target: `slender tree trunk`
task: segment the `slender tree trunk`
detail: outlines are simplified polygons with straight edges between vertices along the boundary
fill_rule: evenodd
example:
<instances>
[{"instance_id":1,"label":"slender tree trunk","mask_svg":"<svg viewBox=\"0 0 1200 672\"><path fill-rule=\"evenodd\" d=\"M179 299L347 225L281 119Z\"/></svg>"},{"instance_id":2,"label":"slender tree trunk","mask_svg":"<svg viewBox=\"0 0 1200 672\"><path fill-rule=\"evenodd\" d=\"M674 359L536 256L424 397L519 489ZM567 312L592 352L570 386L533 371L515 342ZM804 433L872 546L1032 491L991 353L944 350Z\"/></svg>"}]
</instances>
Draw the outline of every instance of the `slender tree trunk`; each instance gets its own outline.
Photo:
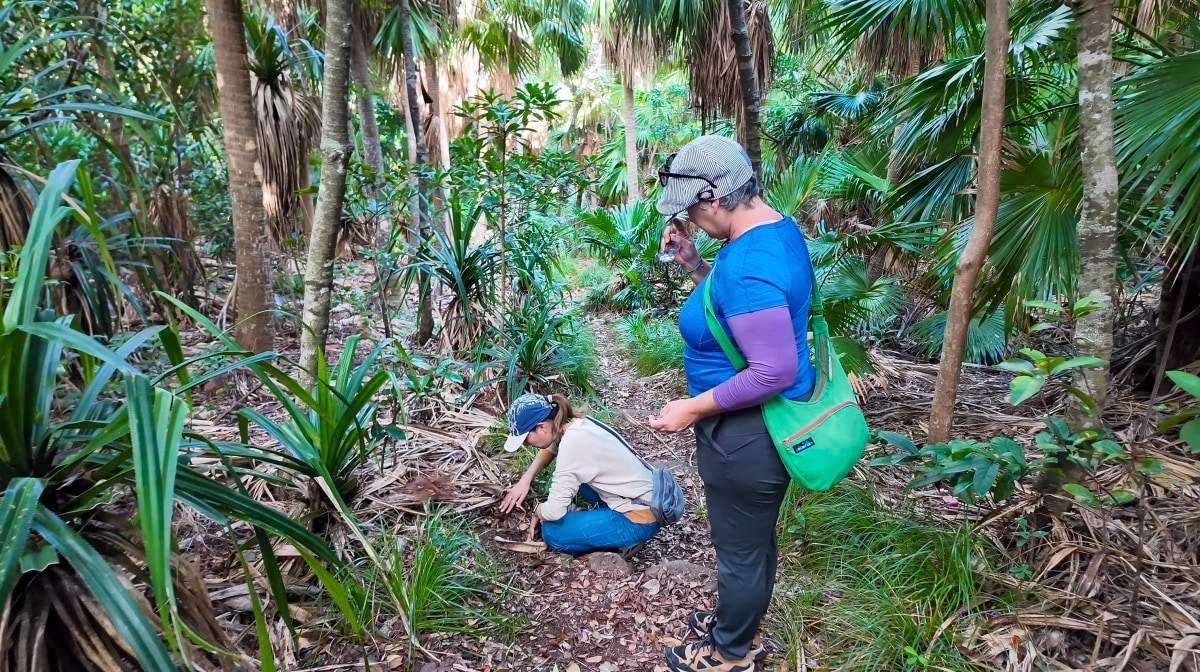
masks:
<instances>
[{"instance_id":1,"label":"slender tree trunk","mask_svg":"<svg viewBox=\"0 0 1200 672\"><path fill-rule=\"evenodd\" d=\"M1111 26L1114 0L1082 0L1074 4L1078 60L1077 69L1080 108L1078 137L1081 145L1082 199L1077 231L1080 260L1078 295L1094 297L1100 307L1080 317L1076 322L1073 340L1076 355L1097 357L1105 362L1102 366L1078 371L1077 384L1092 396L1096 412L1090 415L1075 405L1068 418L1076 428L1099 426L1110 383L1109 362L1112 356L1116 282L1119 182L1115 157L1112 88L1112 45Z\"/></svg>"},{"instance_id":2,"label":"slender tree trunk","mask_svg":"<svg viewBox=\"0 0 1200 672\"><path fill-rule=\"evenodd\" d=\"M255 114L252 102L241 0L206 0L205 4L212 34L217 77L217 86L233 215L236 265L235 308L238 321L236 338L240 346L252 352L262 352L272 349L272 337L268 298L271 285L268 267L265 262L266 231L258 153Z\"/></svg>"},{"instance_id":3,"label":"slender tree trunk","mask_svg":"<svg viewBox=\"0 0 1200 672\"><path fill-rule=\"evenodd\" d=\"M362 89L357 98L360 128L362 139L364 163L370 168L374 176L374 185L368 188L367 196L373 200L378 197L378 188L383 182L384 160L379 129L376 118L366 55L366 46L358 39L352 39L352 73L355 83ZM377 203L377 223L375 234L377 245L383 248L389 236L391 224L390 205Z\"/></svg>"},{"instance_id":4,"label":"slender tree trunk","mask_svg":"<svg viewBox=\"0 0 1200 672\"><path fill-rule=\"evenodd\" d=\"M1008 0L986 0L986 27L985 64L978 164L978 195L976 201L975 221L967 244L956 265L936 388L931 410L929 442L937 443L949 441L966 336L970 320L976 278L986 258L997 214L1000 194L1001 145L1005 103L1005 81L1009 40L1008 17Z\"/></svg>"},{"instance_id":5,"label":"slender tree trunk","mask_svg":"<svg viewBox=\"0 0 1200 672\"><path fill-rule=\"evenodd\" d=\"M441 75L439 65L436 59L431 58L426 64L427 81L430 91L431 100L430 109L432 126L438 151L437 167L442 170L448 170L450 166L449 144L447 127L441 93ZM443 183L437 186L434 191L435 199L435 211L442 212L449 195L448 189ZM449 218L447 215L437 222L445 235L450 236Z\"/></svg>"},{"instance_id":6,"label":"slender tree trunk","mask_svg":"<svg viewBox=\"0 0 1200 672\"><path fill-rule=\"evenodd\" d=\"M1152 390L1152 399L1157 398L1165 371L1180 369L1200 360L1200 250L1194 250L1189 253L1180 250L1167 266L1156 323L1159 334L1156 345L1153 374L1146 376L1148 382L1145 387Z\"/></svg>"},{"instance_id":7,"label":"slender tree trunk","mask_svg":"<svg viewBox=\"0 0 1200 672\"><path fill-rule=\"evenodd\" d=\"M632 72L623 77L623 106L622 115L624 128L627 175L628 203L633 203L641 199L638 154L636 139L636 127L634 91Z\"/></svg>"},{"instance_id":8,"label":"slender tree trunk","mask_svg":"<svg viewBox=\"0 0 1200 672\"><path fill-rule=\"evenodd\" d=\"M326 41L322 101L322 136L320 147L322 160L315 217L309 241L302 319L300 365L306 376L315 373L319 354L323 353L327 338L332 295L335 244L340 226L346 187L346 173L350 147L348 127L348 90L350 63L350 27L353 17L352 0L327 0Z\"/></svg>"},{"instance_id":9,"label":"slender tree trunk","mask_svg":"<svg viewBox=\"0 0 1200 672\"><path fill-rule=\"evenodd\" d=\"M744 0L726 0L729 14L732 37L737 59L739 83L742 91L745 135L741 141L751 160L752 166L761 186L762 177L760 135L760 93L753 65L753 55L746 21Z\"/></svg>"},{"instance_id":10,"label":"slender tree trunk","mask_svg":"<svg viewBox=\"0 0 1200 672\"><path fill-rule=\"evenodd\" d=\"M406 100L413 138L409 146L415 148L415 155L409 155L413 162L413 169L419 173L427 164L427 150L421 130L420 108L417 93L417 81L414 48L410 27L411 0L400 0L399 17L402 33L401 37L403 54L405 64ZM431 340L433 329L432 309L429 274L425 272L418 272L418 295L417 328L414 338L419 345ZM425 191L423 181L418 177L418 188L411 217L410 227L419 229L418 242L428 238L428 221L420 200Z\"/></svg>"}]
</instances>

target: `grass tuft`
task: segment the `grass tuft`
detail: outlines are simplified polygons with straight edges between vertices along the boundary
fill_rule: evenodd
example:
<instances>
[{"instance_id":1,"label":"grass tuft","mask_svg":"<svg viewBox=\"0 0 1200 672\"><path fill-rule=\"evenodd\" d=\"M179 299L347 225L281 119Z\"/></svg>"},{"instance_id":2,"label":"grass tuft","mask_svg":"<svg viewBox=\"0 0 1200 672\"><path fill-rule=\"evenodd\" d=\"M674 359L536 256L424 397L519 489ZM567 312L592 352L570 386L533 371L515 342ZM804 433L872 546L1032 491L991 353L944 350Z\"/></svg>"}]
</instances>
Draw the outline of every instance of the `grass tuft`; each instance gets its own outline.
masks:
<instances>
[{"instance_id":1,"label":"grass tuft","mask_svg":"<svg viewBox=\"0 0 1200 672\"><path fill-rule=\"evenodd\" d=\"M616 330L622 341L622 345L635 369L640 375L653 375L664 371L683 368L683 342L674 320L652 317L646 313L637 313L620 319L617 323Z\"/></svg>"},{"instance_id":2,"label":"grass tuft","mask_svg":"<svg viewBox=\"0 0 1200 672\"><path fill-rule=\"evenodd\" d=\"M963 655L956 645L965 623L970 623L980 600L981 568L987 564L986 542L973 537L967 527L953 528L923 518L912 511L882 507L867 489L848 482L826 493L793 492L783 511L779 583L768 619L768 631L786 648L788 661L795 662L798 643L824 668L874 672L939 668L960 671L983 669Z\"/></svg>"}]
</instances>

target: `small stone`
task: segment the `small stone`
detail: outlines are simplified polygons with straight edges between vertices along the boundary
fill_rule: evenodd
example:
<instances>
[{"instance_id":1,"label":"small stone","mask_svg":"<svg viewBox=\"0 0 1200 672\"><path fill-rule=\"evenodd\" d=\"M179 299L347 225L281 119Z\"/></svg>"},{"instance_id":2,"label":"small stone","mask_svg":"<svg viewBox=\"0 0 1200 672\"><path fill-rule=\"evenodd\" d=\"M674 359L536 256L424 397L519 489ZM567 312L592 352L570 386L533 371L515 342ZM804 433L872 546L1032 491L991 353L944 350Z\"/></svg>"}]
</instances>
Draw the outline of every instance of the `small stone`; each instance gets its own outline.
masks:
<instances>
[{"instance_id":1,"label":"small stone","mask_svg":"<svg viewBox=\"0 0 1200 672\"><path fill-rule=\"evenodd\" d=\"M712 569L682 560L670 560L653 566L646 570L646 575L654 578L673 577L692 579L712 576L716 573Z\"/></svg>"},{"instance_id":2,"label":"small stone","mask_svg":"<svg viewBox=\"0 0 1200 672\"><path fill-rule=\"evenodd\" d=\"M650 579L643 584L643 588L646 593L651 596L657 595L661 590L661 582L657 579Z\"/></svg>"},{"instance_id":3,"label":"small stone","mask_svg":"<svg viewBox=\"0 0 1200 672\"><path fill-rule=\"evenodd\" d=\"M600 575L617 576L628 576L632 573L632 569L626 560L616 553L606 552L597 552L587 555L587 567L593 571Z\"/></svg>"}]
</instances>

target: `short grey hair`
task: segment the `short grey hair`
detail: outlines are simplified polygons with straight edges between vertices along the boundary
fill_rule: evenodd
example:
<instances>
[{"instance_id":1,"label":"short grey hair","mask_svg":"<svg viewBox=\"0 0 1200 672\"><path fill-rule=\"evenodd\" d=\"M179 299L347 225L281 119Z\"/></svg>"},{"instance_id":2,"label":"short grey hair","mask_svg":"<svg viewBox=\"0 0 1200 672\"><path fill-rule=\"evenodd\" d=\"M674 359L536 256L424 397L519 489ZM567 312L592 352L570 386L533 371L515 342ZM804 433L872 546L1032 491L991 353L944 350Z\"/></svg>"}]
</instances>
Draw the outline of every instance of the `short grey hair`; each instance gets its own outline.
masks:
<instances>
[{"instance_id":1,"label":"short grey hair","mask_svg":"<svg viewBox=\"0 0 1200 672\"><path fill-rule=\"evenodd\" d=\"M721 207L728 210L733 210L743 206L750 206L755 198L761 195L761 191L759 187L757 178L752 176L747 182L728 194L718 199L721 203Z\"/></svg>"}]
</instances>

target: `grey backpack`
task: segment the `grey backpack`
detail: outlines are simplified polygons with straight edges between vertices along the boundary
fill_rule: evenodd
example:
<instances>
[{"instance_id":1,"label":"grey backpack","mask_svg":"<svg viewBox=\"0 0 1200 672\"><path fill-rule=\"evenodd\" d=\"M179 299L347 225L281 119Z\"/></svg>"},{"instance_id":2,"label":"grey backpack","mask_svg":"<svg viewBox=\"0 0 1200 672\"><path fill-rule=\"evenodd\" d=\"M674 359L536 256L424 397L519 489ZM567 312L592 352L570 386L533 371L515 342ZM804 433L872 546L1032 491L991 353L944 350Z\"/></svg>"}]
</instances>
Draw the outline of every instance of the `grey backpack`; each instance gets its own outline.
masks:
<instances>
[{"instance_id":1,"label":"grey backpack","mask_svg":"<svg viewBox=\"0 0 1200 672\"><path fill-rule=\"evenodd\" d=\"M651 479L653 487L650 502L640 498L629 500L637 504L649 507L660 526L666 527L674 524L681 519L685 504L684 494L677 480L669 470L659 467L654 467L645 461L621 435L608 425L593 418L588 419L614 436L651 471Z\"/></svg>"}]
</instances>

